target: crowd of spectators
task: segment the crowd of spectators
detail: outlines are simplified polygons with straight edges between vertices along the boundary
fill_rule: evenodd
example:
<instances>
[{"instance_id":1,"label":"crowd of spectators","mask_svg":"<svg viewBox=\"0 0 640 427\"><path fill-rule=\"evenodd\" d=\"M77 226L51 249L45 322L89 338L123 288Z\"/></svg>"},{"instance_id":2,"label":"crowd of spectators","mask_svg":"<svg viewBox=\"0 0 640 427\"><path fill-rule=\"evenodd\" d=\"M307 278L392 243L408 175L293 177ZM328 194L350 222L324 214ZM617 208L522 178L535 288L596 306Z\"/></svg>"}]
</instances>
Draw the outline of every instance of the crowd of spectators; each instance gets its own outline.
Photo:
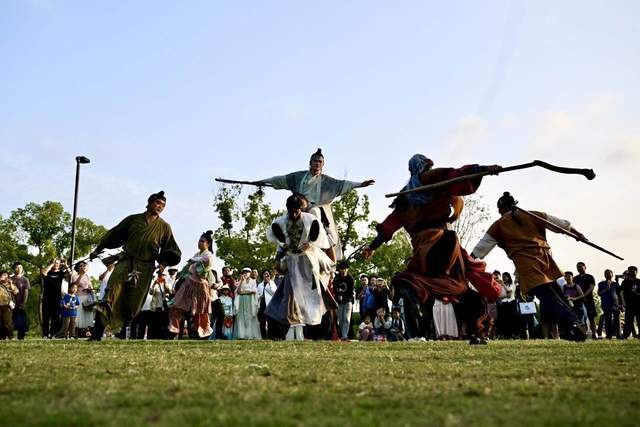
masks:
<instances>
[{"instance_id":1,"label":"crowd of spectators","mask_svg":"<svg viewBox=\"0 0 640 427\"><path fill-rule=\"evenodd\" d=\"M405 326L407 320L402 298L396 298L386 279L361 273L355 281L346 262L340 262L329 288L337 304L338 309L328 312L320 326L295 325L285 328L267 318L264 311L284 278L279 272L266 270L261 273L248 267L236 273L229 267L224 267L220 276L215 272L210 292L210 339L231 340L281 339L294 340L309 339L379 341L426 340L450 340L467 338L462 308L446 297L434 297L424 305L419 332L412 337ZM568 270L556 283L558 291L565 297L567 303L589 329L592 339L638 337L637 325L640 321L640 283L635 266L630 266L623 274L617 275L607 268L598 284L583 262L576 265L577 275ZM91 336L94 305L101 299L114 266L110 266L99 277L100 287L94 290L85 263L78 263L71 272L63 260L56 260L42 270L41 334L43 338L74 338ZM558 338L558 326L547 321L544 305L520 292L516 273L494 271L494 277L504 288L502 295L494 304L487 304L487 311L492 320L488 334L490 339ZM141 311L119 331L110 331L115 337L127 339L169 339L202 338L194 330L192 317L187 313L176 333L170 333L168 328L172 301L181 284L176 268L165 271L157 271ZM25 308L31 286L21 263L16 262L11 273L0 271L0 337L24 339L30 325Z\"/></svg>"}]
</instances>

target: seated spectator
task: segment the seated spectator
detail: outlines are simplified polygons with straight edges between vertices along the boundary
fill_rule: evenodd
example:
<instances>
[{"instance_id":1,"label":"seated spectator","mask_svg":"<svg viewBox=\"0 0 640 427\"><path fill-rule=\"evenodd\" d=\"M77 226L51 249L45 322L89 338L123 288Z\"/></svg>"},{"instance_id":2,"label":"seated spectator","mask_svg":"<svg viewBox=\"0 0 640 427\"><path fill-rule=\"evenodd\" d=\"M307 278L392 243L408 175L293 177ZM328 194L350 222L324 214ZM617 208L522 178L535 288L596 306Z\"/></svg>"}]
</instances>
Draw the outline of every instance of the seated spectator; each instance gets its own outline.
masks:
<instances>
[{"instance_id":1,"label":"seated spectator","mask_svg":"<svg viewBox=\"0 0 640 427\"><path fill-rule=\"evenodd\" d=\"M55 338L75 338L76 320L78 313L78 307L81 305L80 300L76 294L78 286L75 282L69 285L68 293L63 296L60 303L62 324L61 328Z\"/></svg>"},{"instance_id":2,"label":"seated spectator","mask_svg":"<svg viewBox=\"0 0 640 427\"><path fill-rule=\"evenodd\" d=\"M369 315L365 315L363 322L359 325L359 341L371 341L373 338L373 325Z\"/></svg>"},{"instance_id":3,"label":"seated spectator","mask_svg":"<svg viewBox=\"0 0 640 427\"><path fill-rule=\"evenodd\" d=\"M403 321L401 317L401 313L399 308L395 306L392 311L391 325L388 336L389 341L404 341L404 325Z\"/></svg>"},{"instance_id":4,"label":"seated spectator","mask_svg":"<svg viewBox=\"0 0 640 427\"><path fill-rule=\"evenodd\" d=\"M376 312L376 317L373 322L374 332L373 341L386 341L390 332L392 320L388 315L387 317L386 311L384 307L379 307Z\"/></svg>"},{"instance_id":5,"label":"seated spectator","mask_svg":"<svg viewBox=\"0 0 640 427\"><path fill-rule=\"evenodd\" d=\"M13 336L13 323L12 316L15 305L14 300L15 296L19 293L18 289L9 278L9 275L7 271L0 271L0 339L11 339Z\"/></svg>"}]
</instances>

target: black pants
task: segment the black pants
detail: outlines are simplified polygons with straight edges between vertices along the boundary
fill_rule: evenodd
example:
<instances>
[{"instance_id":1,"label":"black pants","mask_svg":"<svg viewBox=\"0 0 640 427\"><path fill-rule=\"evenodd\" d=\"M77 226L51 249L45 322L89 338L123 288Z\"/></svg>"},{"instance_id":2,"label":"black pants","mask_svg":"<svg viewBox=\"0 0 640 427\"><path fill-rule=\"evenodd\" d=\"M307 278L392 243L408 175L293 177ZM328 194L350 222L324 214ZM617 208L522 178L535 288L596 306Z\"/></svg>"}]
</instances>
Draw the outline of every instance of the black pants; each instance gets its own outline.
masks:
<instances>
[{"instance_id":1,"label":"black pants","mask_svg":"<svg viewBox=\"0 0 640 427\"><path fill-rule=\"evenodd\" d=\"M265 312L266 310L266 306L264 296L259 301L259 307L257 315L258 320L260 329L261 337L263 339L267 339L267 320Z\"/></svg>"},{"instance_id":2,"label":"black pants","mask_svg":"<svg viewBox=\"0 0 640 427\"><path fill-rule=\"evenodd\" d=\"M639 308L628 304L625 308L625 318L624 331L623 336L626 338L630 336L630 335L637 336L635 325L636 321L640 325L640 312Z\"/></svg>"},{"instance_id":3,"label":"black pants","mask_svg":"<svg viewBox=\"0 0 640 427\"><path fill-rule=\"evenodd\" d=\"M604 320L604 327L606 332L606 336L608 339L620 336L620 329L619 310L615 309L605 309L602 316Z\"/></svg>"},{"instance_id":4,"label":"black pants","mask_svg":"<svg viewBox=\"0 0 640 427\"><path fill-rule=\"evenodd\" d=\"M54 296L50 298L44 298L42 302L42 337L50 337L55 335L59 331L61 326L60 305L60 297L56 300Z\"/></svg>"},{"instance_id":5,"label":"black pants","mask_svg":"<svg viewBox=\"0 0 640 427\"><path fill-rule=\"evenodd\" d=\"M497 328L499 336L505 339L511 339L518 335L518 311L517 302L516 300L508 302L502 302L497 305Z\"/></svg>"},{"instance_id":6,"label":"black pants","mask_svg":"<svg viewBox=\"0 0 640 427\"><path fill-rule=\"evenodd\" d=\"M148 326L147 339L166 339L168 335L168 324L169 320L168 313L161 309L155 309L157 310L149 313L150 319L150 323Z\"/></svg>"},{"instance_id":7,"label":"black pants","mask_svg":"<svg viewBox=\"0 0 640 427\"><path fill-rule=\"evenodd\" d=\"M217 339L221 339L222 335L222 330L224 322L224 309L220 300L217 299L211 303L212 312L211 315L211 323L215 329L215 333L214 337Z\"/></svg>"},{"instance_id":8,"label":"black pants","mask_svg":"<svg viewBox=\"0 0 640 427\"><path fill-rule=\"evenodd\" d=\"M15 308L12 313L14 329L17 331L17 338L20 340L24 339L29 328L29 324L27 315L25 310L21 309Z\"/></svg>"},{"instance_id":9,"label":"black pants","mask_svg":"<svg viewBox=\"0 0 640 427\"><path fill-rule=\"evenodd\" d=\"M555 282L551 282L536 287L531 291L540 301L541 318L547 321L557 324L560 330L560 337L564 339L579 341L583 341L586 337L584 330L578 327L581 323L566 299L559 285Z\"/></svg>"}]
</instances>

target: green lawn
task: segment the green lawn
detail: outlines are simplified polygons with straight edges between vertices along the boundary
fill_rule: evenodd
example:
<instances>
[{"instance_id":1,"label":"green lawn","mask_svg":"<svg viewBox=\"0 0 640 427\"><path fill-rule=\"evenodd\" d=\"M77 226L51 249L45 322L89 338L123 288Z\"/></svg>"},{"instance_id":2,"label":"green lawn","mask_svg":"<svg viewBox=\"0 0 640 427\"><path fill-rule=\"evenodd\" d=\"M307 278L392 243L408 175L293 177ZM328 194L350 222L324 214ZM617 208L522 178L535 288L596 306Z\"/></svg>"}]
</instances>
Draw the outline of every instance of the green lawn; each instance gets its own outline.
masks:
<instances>
[{"instance_id":1,"label":"green lawn","mask_svg":"<svg viewBox=\"0 0 640 427\"><path fill-rule=\"evenodd\" d=\"M640 344L639 340L586 342L581 344L556 341L527 341L493 342L488 346L470 346L464 342L393 343L268 342L173 342L121 341L89 342L28 340L24 342L0 342L0 425L12 426L27 425L224 425L323 426L432 425L455 426L488 425L629 426L640 424Z\"/></svg>"}]
</instances>

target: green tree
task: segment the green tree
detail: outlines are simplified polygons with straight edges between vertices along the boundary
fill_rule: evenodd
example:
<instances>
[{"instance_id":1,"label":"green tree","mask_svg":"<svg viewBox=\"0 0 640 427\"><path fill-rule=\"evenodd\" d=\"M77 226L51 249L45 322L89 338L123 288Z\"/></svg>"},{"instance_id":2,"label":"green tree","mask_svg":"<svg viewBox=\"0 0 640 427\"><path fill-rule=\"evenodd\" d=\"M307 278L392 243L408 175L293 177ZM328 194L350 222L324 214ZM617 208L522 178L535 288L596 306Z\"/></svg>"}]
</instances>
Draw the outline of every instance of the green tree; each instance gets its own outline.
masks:
<instances>
[{"instance_id":1,"label":"green tree","mask_svg":"<svg viewBox=\"0 0 640 427\"><path fill-rule=\"evenodd\" d=\"M362 232L363 224L365 228L369 220L370 209L369 200L367 195L359 195L355 190L345 194L335 201L332 206L334 218L340 240L342 252L345 254L348 248L355 248L359 246L363 243Z\"/></svg>"},{"instance_id":2,"label":"green tree","mask_svg":"<svg viewBox=\"0 0 640 427\"><path fill-rule=\"evenodd\" d=\"M8 220L0 217L0 269L5 270L9 270L13 262L24 259L28 256L27 246L18 242L17 230L15 224Z\"/></svg>"},{"instance_id":3,"label":"green tree","mask_svg":"<svg viewBox=\"0 0 640 427\"><path fill-rule=\"evenodd\" d=\"M246 201L241 208L237 202L241 194L241 186L235 185L230 187L222 186L218 191L215 198L214 208L221 222L220 226L214 233L214 238L217 256L227 265L235 269L240 269L244 267L251 267L259 270L273 268L276 245L268 242L266 238L266 231L273 221L282 212L273 212L268 204L264 200L264 193L260 190L248 195Z\"/></svg>"}]
</instances>

